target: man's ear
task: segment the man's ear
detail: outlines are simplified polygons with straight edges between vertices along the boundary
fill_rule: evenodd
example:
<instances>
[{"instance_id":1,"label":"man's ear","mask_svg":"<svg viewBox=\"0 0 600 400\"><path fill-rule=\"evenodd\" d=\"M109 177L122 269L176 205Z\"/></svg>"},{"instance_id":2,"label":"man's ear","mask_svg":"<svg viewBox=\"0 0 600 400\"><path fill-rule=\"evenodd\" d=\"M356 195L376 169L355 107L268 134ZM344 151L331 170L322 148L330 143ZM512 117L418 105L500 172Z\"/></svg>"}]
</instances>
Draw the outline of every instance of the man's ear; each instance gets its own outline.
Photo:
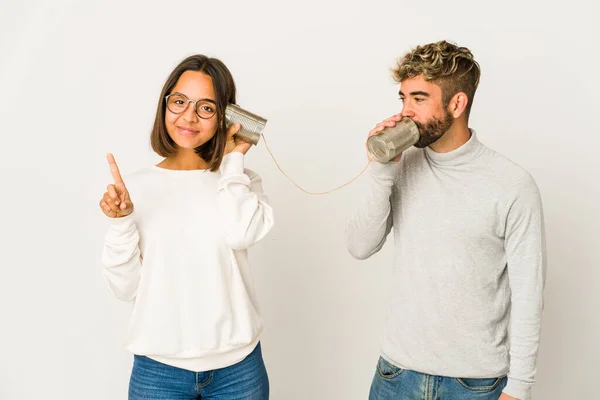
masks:
<instances>
[{"instance_id":1,"label":"man's ear","mask_svg":"<svg viewBox=\"0 0 600 400\"><path fill-rule=\"evenodd\" d=\"M468 97L465 92L460 92L455 94L450 101L448 106L448 110L452 115L456 119L460 118L466 111L467 106L469 101Z\"/></svg>"}]
</instances>

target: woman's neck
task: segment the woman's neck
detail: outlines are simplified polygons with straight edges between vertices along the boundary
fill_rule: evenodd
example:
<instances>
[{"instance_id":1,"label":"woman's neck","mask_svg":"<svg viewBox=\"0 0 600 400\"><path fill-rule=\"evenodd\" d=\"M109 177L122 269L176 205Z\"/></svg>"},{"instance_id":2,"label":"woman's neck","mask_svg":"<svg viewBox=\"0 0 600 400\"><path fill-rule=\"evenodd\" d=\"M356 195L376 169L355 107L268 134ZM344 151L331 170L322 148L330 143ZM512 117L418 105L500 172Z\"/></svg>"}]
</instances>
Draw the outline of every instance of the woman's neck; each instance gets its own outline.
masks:
<instances>
[{"instance_id":1,"label":"woman's neck","mask_svg":"<svg viewBox=\"0 0 600 400\"><path fill-rule=\"evenodd\" d=\"M177 155L168 157L158 164L156 165L162 168L176 170L200 170L209 169L209 164L205 161L191 149L185 149L185 151L179 151Z\"/></svg>"}]
</instances>

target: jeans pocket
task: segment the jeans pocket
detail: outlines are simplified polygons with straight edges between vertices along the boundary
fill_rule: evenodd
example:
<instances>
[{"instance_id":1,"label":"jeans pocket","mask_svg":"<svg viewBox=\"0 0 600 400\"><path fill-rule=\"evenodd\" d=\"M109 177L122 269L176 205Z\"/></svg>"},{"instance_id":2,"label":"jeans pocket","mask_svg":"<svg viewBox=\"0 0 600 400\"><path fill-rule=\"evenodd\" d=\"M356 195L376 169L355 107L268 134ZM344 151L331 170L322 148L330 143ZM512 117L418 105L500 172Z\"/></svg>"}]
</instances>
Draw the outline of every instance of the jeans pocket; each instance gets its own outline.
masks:
<instances>
[{"instance_id":1,"label":"jeans pocket","mask_svg":"<svg viewBox=\"0 0 600 400\"><path fill-rule=\"evenodd\" d=\"M381 356L378 361L377 367L377 371L380 377L384 379L391 379L396 377L401 374L404 370L392 364L387 361Z\"/></svg>"},{"instance_id":2,"label":"jeans pocket","mask_svg":"<svg viewBox=\"0 0 600 400\"><path fill-rule=\"evenodd\" d=\"M457 380L461 385L467 389L472 391L483 392L489 392L495 390L505 377L499 377L497 378L457 378Z\"/></svg>"}]
</instances>

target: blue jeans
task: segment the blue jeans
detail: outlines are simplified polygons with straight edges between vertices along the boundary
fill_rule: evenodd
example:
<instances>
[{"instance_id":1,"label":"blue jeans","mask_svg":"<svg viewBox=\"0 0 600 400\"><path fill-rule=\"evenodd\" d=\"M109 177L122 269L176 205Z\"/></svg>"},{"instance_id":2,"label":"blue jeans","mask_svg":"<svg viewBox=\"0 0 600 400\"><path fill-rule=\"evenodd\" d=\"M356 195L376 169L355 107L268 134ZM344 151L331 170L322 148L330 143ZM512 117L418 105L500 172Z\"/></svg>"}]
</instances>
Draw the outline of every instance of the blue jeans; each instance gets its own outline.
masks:
<instances>
[{"instance_id":1,"label":"blue jeans","mask_svg":"<svg viewBox=\"0 0 600 400\"><path fill-rule=\"evenodd\" d=\"M269 400L269 384L267 372L263 361L260 342L251 354L237 364L224 368L198 373L178 368L161 363L144 356L135 355L129 387L129 400L155 399L166 400L200 399L231 400Z\"/></svg>"},{"instance_id":2,"label":"blue jeans","mask_svg":"<svg viewBox=\"0 0 600 400\"><path fill-rule=\"evenodd\" d=\"M380 357L370 391L369 400L498 400L507 382L507 377L477 379L469 378L457 378L429 375L399 368Z\"/></svg>"}]
</instances>

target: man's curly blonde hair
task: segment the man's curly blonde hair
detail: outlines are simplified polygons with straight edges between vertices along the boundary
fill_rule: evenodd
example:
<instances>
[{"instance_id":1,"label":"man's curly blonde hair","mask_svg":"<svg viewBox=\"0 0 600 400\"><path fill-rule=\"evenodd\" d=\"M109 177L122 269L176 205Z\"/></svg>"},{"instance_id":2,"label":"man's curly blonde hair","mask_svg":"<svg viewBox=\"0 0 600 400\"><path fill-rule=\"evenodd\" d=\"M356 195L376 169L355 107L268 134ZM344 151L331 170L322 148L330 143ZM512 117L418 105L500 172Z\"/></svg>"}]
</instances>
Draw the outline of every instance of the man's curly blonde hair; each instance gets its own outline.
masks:
<instances>
[{"instance_id":1,"label":"man's curly blonde hair","mask_svg":"<svg viewBox=\"0 0 600 400\"><path fill-rule=\"evenodd\" d=\"M463 92L468 96L468 103L466 109L466 114L468 118L480 77L480 68L469 49L460 47L445 40L417 47L405 55L397 62L397 66L392 71L394 80L399 83L406 79L422 75L426 81L430 81L438 85L441 89L444 108L456 93Z\"/></svg>"}]
</instances>

